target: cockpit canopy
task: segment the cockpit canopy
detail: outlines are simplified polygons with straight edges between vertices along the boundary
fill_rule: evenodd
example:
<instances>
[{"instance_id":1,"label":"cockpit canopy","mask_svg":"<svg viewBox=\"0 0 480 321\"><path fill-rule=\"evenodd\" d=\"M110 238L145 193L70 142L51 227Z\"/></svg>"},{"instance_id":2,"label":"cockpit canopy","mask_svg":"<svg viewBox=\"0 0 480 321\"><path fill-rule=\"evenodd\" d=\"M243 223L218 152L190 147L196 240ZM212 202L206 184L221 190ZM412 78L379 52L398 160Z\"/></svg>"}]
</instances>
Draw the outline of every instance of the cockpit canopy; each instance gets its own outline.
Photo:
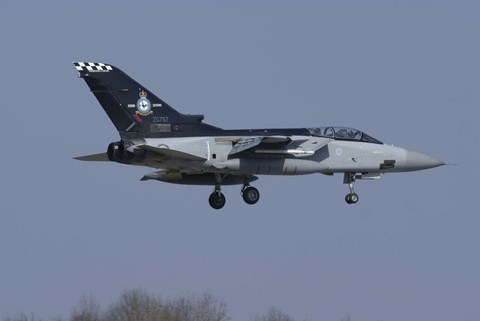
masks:
<instances>
[{"instance_id":1,"label":"cockpit canopy","mask_svg":"<svg viewBox=\"0 0 480 321\"><path fill-rule=\"evenodd\" d=\"M311 135L315 136L332 138L337 140L360 141L369 143L382 144L382 142L366 134L359 130L351 128L341 127L319 127L315 128L308 128Z\"/></svg>"}]
</instances>

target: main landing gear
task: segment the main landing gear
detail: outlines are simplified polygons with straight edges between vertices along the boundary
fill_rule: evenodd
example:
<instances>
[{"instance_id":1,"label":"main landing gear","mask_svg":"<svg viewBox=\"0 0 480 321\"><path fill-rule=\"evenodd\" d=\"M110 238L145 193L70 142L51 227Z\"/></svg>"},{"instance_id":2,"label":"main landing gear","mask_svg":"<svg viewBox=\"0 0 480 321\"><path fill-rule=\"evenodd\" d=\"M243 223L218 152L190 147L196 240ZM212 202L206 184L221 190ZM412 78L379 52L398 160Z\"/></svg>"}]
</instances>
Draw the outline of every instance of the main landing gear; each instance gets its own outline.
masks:
<instances>
[{"instance_id":1,"label":"main landing gear","mask_svg":"<svg viewBox=\"0 0 480 321\"><path fill-rule=\"evenodd\" d=\"M215 209L219 209L223 208L226 202L226 199L223 193L221 193L221 187L220 185L216 185L214 191L210 196L209 199L209 203L211 207Z\"/></svg>"},{"instance_id":2,"label":"main landing gear","mask_svg":"<svg viewBox=\"0 0 480 321\"><path fill-rule=\"evenodd\" d=\"M355 173L349 172L348 172L344 174L344 184L348 184L350 192L350 193L345 196L345 201L349 204L354 204L358 202L359 198L354 189L355 175Z\"/></svg>"},{"instance_id":3,"label":"main landing gear","mask_svg":"<svg viewBox=\"0 0 480 321\"><path fill-rule=\"evenodd\" d=\"M260 194L258 190L254 187L247 185L246 185L242 188L241 193L243 199L246 203L252 205L257 203L260 197Z\"/></svg>"},{"instance_id":4,"label":"main landing gear","mask_svg":"<svg viewBox=\"0 0 480 321\"><path fill-rule=\"evenodd\" d=\"M221 191L221 182L225 176L222 177L219 173L216 176L216 184L213 192L209 198L209 203L211 207L215 209L219 209L223 208L226 202L226 199L224 195ZM255 204L259 201L260 197L260 193L256 188L249 185L249 180L247 176L245 178L244 185L241 191L242 198L246 203L251 205Z\"/></svg>"}]
</instances>

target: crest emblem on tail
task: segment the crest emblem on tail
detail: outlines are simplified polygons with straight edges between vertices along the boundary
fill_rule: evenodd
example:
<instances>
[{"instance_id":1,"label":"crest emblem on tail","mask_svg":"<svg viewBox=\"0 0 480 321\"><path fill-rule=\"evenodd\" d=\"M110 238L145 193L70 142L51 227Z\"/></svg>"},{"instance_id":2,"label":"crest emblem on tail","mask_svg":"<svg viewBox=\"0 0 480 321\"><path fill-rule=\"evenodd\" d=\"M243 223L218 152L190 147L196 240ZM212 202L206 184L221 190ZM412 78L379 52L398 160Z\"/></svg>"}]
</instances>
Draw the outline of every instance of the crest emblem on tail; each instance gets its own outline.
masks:
<instances>
[{"instance_id":1,"label":"crest emblem on tail","mask_svg":"<svg viewBox=\"0 0 480 321\"><path fill-rule=\"evenodd\" d=\"M146 92L142 90L139 94L140 97L137 101L136 105L137 109L136 114L143 116L147 116L153 113L151 109L151 103L147 98L147 94Z\"/></svg>"}]
</instances>

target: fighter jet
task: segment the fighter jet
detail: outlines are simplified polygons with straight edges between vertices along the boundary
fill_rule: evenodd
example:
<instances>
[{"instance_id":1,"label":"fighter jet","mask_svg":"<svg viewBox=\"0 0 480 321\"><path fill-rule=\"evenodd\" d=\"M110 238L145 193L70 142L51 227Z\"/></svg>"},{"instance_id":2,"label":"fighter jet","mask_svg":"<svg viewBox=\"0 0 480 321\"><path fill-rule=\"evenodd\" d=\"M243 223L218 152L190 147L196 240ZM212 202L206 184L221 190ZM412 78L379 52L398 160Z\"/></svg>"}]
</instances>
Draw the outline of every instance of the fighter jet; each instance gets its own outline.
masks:
<instances>
[{"instance_id":1,"label":"fighter jet","mask_svg":"<svg viewBox=\"0 0 480 321\"><path fill-rule=\"evenodd\" d=\"M442 166L443 162L417 152L385 144L362 131L352 128L333 126L306 128L249 129L227 130L204 123L204 115L182 114L116 67L107 63L74 62L79 78L83 78L91 91L105 111L119 133L120 140L109 144L106 153L83 156L75 159L86 161L110 161L122 164L151 167L157 171L145 175L141 180L154 180L171 183L214 186L208 202L214 210L224 207L226 199L220 187L227 185L241 185L241 194L246 204L256 204L260 197L259 190L249 184L258 179L258 175L277 175L284 176L320 173L326 175L343 174L343 182L350 189L344 200L349 204L356 204L359 198L354 188L355 180L376 180L386 173L416 171Z\"/></svg>"}]
</instances>

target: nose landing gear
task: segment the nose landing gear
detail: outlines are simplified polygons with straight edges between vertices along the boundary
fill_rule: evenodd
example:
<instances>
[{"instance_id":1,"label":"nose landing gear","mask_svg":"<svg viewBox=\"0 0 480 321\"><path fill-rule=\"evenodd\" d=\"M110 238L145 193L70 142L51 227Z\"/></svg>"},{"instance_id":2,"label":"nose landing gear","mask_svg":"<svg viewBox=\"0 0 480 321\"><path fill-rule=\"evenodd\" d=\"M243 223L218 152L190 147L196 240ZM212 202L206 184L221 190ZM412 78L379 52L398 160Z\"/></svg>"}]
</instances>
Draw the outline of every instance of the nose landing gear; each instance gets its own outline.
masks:
<instances>
[{"instance_id":1,"label":"nose landing gear","mask_svg":"<svg viewBox=\"0 0 480 321\"><path fill-rule=\"evenodd\" d=\"M350 192L350 193L345 196L345 200L347 204L355 204L358 202L359 198L354 189L355 175L355 173L349 172L348 172L344 174L344 184L348 184Z\"/></svg>"}]
</instances>

